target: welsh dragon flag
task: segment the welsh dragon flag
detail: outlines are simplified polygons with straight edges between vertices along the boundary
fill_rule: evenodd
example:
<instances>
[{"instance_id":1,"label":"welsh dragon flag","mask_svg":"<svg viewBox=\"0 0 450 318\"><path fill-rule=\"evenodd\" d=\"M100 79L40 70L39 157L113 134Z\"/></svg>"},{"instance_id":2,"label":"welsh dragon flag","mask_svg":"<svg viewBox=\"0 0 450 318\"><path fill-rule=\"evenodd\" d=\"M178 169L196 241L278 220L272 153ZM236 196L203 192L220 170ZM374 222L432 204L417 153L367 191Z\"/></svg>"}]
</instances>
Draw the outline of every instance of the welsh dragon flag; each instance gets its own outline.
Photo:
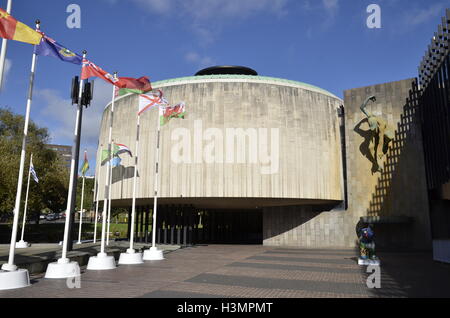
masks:
<instances>
[{"instance_id":1,"label":"welsh dragon flag","mask_svg":"<svg viewBox=\"0 0 450 318\"><path fill-rule=\"evenodd\" d=\"M186 103L182 102L174 106L166 106L168 107L161 106L160 109L160 116L161 126L163 126L167 124L172 118L179 118L184 119L185 117L185 104Z\"/></svg>"}]
</instances>

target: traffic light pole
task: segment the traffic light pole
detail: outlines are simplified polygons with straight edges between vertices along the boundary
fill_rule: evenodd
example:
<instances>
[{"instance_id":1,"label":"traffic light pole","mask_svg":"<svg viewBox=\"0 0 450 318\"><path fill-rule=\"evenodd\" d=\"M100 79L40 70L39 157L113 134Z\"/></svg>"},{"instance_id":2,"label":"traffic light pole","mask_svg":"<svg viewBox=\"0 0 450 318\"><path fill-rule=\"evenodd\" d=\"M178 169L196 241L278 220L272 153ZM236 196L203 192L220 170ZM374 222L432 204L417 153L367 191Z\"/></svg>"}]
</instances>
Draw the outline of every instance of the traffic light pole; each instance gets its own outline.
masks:
<instances>
[{"instance_id":1,"label":"traffic light pole","mask_svg":"<svg viewBox=\"0 0 450 318\"><path fill-rule=\"evenodd\" d=\"M72 181L72 192L71 201L69 207L69 209L66 213L66 217L70 214L70 219L69 223L68 234L67 250L72 252L73 248L73 244L72 231L75 218L75 211L76 197L78 176L79 160L79 155L81 136L81 132L83 113L83 106L80 100L78 104L79 118L78 125L76 128L77 131L75 141L74 139L75 155L75 166L74 170L75 172L75 176ZM68 211L71 211L68 215Z\"/></svg>"}]
</instances>

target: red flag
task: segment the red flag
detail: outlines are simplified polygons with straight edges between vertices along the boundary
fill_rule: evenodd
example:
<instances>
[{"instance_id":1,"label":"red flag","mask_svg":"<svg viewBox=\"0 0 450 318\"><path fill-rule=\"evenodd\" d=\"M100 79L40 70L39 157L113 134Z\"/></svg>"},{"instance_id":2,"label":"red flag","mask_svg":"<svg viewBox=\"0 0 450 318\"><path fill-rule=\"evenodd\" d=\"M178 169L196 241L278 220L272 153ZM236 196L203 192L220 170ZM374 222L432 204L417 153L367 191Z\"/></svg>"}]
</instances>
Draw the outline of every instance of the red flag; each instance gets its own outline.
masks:
<instances>
[{"instance_id":1,"label":"red flag","mask_svg":"<svg viewBox=\"0 0 450 318\"><path fill-rule=\"evenodd\" d=\"M107 72L102 69L95 64L90 61L86 59L83 59L83 65L82 69L81 78L83 80L87 79L91 77L97 77L101 78L109 83L117 86L120 87L119 83L119 79L115 79L114 76Z\"/></svg>"},{"instance_id":2,"label":"red flag","mask_svg":"<svg viewBox=\"0 0 450 318\"><path fill-rule=\"evenodd\" d=\"M125 77L120 77L119 79L119 83L115 85L121 88L120 89L119 95L124 95L128 93L131 93L144 94L152 90L152 87L150 81L148 77L144 76L137 79L133 78Z\"/></svg>"}]
</instances>

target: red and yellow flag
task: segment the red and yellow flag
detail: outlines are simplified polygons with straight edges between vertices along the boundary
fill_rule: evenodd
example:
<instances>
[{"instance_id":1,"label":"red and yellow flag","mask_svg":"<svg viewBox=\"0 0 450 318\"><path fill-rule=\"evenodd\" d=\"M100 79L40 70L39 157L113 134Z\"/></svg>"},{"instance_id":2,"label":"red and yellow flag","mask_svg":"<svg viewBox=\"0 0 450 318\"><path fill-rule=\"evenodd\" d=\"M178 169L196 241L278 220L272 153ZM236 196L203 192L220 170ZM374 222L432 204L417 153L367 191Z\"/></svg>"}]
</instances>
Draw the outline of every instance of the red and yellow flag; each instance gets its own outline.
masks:
<instances>
[{"instance_id":1,"label":"red and yellow flag","mask_svg":"<svg viewBox=\"0 0 450 318\"><path fill-rule=\"evenodd\" d=\"M15 19L9 14L4 10L0 8L0 37L3 38L37 45L40 43L42 36L41 34Z\"/></svg>"}]
</instances>

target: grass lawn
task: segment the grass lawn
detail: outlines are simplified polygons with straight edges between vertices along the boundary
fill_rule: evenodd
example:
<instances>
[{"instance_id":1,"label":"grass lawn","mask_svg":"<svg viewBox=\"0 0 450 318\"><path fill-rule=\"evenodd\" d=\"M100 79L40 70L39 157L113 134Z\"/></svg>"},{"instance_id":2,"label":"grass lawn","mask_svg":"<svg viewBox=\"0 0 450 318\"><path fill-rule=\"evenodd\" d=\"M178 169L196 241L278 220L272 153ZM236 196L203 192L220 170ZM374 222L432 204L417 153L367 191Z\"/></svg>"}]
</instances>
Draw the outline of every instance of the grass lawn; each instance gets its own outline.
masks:
<instances>
[{"instance_id":1,"label":"grass lawn","mask_svg":"<svg viewBox=\"0 0 450 318\"><path fill-rule=\"evenodd\" d=\"M64 229L64 223L43 223L38 225L34 224L26 224L24 239L31 243L58 243L63 239ZM127 224L120 224L110 223L110 238L127 238ZM12 224L0 224L0 243L5 244L10 243ZM82 228L82 240L92 239L94 231L94 223L83 223ZM79 223L74 223L72 230L72 237L75 241L78 237ZM101 234L102 226L101 222L97 224L97 238L100 238ZM17 240L20 240L21 231L21 227L19 227ZM118 235L115 235L117 231Z\"/></svg>"}]
</instances>

